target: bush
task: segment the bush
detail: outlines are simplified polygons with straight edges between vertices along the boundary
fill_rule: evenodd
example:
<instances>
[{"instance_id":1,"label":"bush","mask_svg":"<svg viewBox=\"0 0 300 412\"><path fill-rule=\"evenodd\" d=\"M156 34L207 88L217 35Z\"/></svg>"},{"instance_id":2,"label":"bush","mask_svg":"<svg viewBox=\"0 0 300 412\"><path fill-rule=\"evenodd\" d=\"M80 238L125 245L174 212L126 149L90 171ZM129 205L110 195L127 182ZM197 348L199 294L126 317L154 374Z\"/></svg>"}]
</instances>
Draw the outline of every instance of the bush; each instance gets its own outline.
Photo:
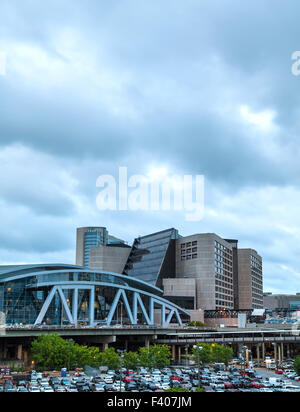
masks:
<instances>
[{"instance_id":1,"label":"bush","mask_svg":"<svg viewBox=\"0 0 300 412\"><path fill-rule=\"evenodd\" d=\"M184 388L178 387L175 387L165 390L165 392L189 392L189 390Z\"/></svg>"},{"instance_id":2,"label":"bush","mask_svg":"<svg viewBox=\"0 0 300 412\"><path fill-rule=\"evenodd\" d=\"M300 356L299 356L295 359L294 366L295 371L300 377Z\"/></svg>"}]
</instances>

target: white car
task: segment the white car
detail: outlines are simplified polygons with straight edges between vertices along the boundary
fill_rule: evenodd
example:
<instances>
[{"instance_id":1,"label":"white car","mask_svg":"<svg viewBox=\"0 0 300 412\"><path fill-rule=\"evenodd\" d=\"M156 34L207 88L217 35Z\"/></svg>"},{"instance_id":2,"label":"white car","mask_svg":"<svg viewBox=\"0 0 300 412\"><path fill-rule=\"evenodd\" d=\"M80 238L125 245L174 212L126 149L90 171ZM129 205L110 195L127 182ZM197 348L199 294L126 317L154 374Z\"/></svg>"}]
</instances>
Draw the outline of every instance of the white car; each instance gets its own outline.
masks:
<instances>
[{"instance_id":1,"label":"white car","mask_svg":"<svg viewBox=\"0 0 300 412\"><path fill-rule=\"evenodd\" d=\"M54 392L53 388L49 386L45 386L43 389L43 392L48 393L53 393Z\"/></svg>"},{"instance_id":2,"label":"white car","mask_svg":"<svg viewBox=\"0 0 300 412\"><path fill-rule=\"evenodd\" d=\"M40 394L40 388L36 386L30 386L29 388L29 392L38 393L39 392Z\"/></svg>"}]
</instances>

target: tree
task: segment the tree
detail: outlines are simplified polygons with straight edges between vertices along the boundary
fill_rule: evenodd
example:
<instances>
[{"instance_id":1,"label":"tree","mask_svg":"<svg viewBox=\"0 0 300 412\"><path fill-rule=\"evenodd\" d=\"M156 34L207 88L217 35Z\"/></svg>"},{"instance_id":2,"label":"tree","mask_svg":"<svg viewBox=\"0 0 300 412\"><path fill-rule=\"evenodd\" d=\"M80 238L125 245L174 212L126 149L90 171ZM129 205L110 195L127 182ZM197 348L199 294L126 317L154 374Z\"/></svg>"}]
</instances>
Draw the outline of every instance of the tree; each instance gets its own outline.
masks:
<instances>
[{"instance_id":1,"label":"tree","mask_svg":"<svg viewBox=\"0 0 300 412\"><path fill-rule=\"evenodd\" d=\"M124 354L123 362L123 366L128 369L136 369L137 366L139 362L139 357L137 353L135 352L128 352Z\"/></svg>"},{"instance_id":2,"label":"tree","mask_svg":"<svg viewBox=\"0 0 300 412\"><path fill-rule=\"evenodd\" d=\"M51 335L42 335L32 343L32 357L38 366L46 370L60 369L64 367L69 367L71 368L76 367L80 368L88 365L94 367L98 367L100 363L100 353L98 348L94 347L81 346L77 344L72 340L65 340L56 334Z\"/></svg>"},{"instance_id":3,"label":"tree","mask_svg":"<svg viewBox=\"0 0 300 412\"><path fill-rule=\"evenodd\" d=\"M154 368L162 368L170 365L171 352L169 347L166 345L154 345L152 346L140 348L138 353L139 361L140 365L145 367Z\"/></svg>"},{"instance_id":4,"label":"tree","mask_svg":"<svg viewBox=\"0 0 300 412\"><path fill-rule=\"evenodd\" d=\"M202 365L213 363L223 363L227 366L229 362L233 356L233 352L232 348L223 346L216 344L211 344L213 345L202 343L204 344L199 343L193 350L194 360L198 363L199 361Z\"/></svg>"},{"instance_id":5,"label":"tree","mask_svg":"<svg viewBox=\"0 0 300 412\"><path fill-rule=\"evenodd\" d=\"M42 335L32 343L32 357L37 365L47 370L56 369L66 367L69 361L74 361L74 341L67 342L56 334L52 335Z\"/></svg>"},{"instance_id":6,"label":"tree","mask_svg":"<svg viewBox=\"0 0 300 412\"><path fill-rule=\"evenodd\" d=\"M185 388L179 387L175 387L168 389L163 392L175 392L173 393L178 392L176 393L181 392L189 392L189 390Z\"/></svg>"},{"instance_id":7,"label":"tree","mask_svg":"<svg viewBox=\"0 0 300 412\"><path fill-rule=\"evenodd\" d=\"M199 321L191 321L190 323L189 321L187 325L193 327L205 327L205 324L203 322Z\"/></svg>"},{"instance_id":8,"label":"tree","mask_svg":"<svg viewBox=\"0 0 300 412\"><path fill-rule=\"evenodd\" d=\"M204 365L213 362L212 355L212 348L210 344L208 344L202 343L204 344L199 344L195 347L193 349L194 360L195 360L197 364L200 363Z\"/></svg>"},{"instance_id":9,"label":"tree","mask_svg":"<svg viewBox=\"0 0 300 412\"><path fill-rule=\"evenodd\" d=\"M114 348L108 348L103 351L105 352L100 353L100 365L108 367L110 369L116 370L116 369L120 368L120 358L118 354L116 352Z\"/></svg>"},{"instance_id":10,"label":"tree","mask_svg":"<svg viewBox=\"0 0 300 412\"><path fill-rule=\"evenodd\" d=\"M233 357L233 352L232 348L224 346L218 345L212 345L212 356L213 362L220 363L224 363L227 367L229 362Z\"/></svg>"},{"instance_id":11,"label":"tree","mask_svg":"<svg viewBox=\"0 0 300 412\"><path fill-rule=\"evenodd\" d=\"M295 371L297 374L298 375L300 375L300 356L297 356L294 363L294 367Z\"/></svg>"}]
</instances>

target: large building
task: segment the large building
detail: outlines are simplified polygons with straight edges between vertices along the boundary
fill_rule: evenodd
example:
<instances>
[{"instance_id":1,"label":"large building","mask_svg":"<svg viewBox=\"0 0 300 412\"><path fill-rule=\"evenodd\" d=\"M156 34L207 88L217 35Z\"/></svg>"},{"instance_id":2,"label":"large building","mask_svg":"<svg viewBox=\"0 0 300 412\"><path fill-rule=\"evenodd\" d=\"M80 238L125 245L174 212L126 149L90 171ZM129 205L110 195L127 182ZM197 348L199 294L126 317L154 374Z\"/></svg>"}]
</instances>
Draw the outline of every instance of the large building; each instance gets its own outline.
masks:
<instances>
[{"instance_id":1,"label":"large building","mask_svg":"<svg viewBox=\"0 0 300 412\"><path fill-rule=\"evenodd\" d=\"M269 293L265 293L263 299L264 307L268 312L272 312L274 314L280 314L288 316L295 311L300 311L300 292L295 295L275 294Z\"/></svg>"},{"instance_id":2,"label":"large building","mask_svg":"<svg viewBox=\"0 0 300 412\"><path fill-rule=\"evenodd\" d=\"M24 323L31 325L73 325L84 324L92 326L101 325L126 324L130 325L167 326L172 323L182 325L182 319L189 320L189 313L163 297L163 292L156 287L140 280L119 274L92 270L81 266L51 264L47 265L0 266L0 312L2 321L7 325Z\"/></svg>"},{"instance_id":3,"label":"large building","mask_svg":"<svg viewBox=\"0 0 300 412\"><path fill-rule=\"evenodd\" d=\"M137 238L134 243L123 273L144 280L164 289L165 296L174 302L196 313L207 311L251 309L263 308L262 259L253 249L238 249L238 240L224 239L214 233L198 234L184 237L180 235L176 229L172 228L164 231Z\"/></svg>"},{"instance_id":4,"label":"large building","mask_svg":"<svg viewBox=\"0 0 300 412\"><path fill-rule=\"evenodd\" d=\"M76 265L87 267L98 270L108 271L116 273L122 273L125 264L128 258L131 248L122 240L110 235L105 227L85 227L77 229L76 248Z\"/></svg>"},{"instance_id":5,"label":"large building","mask_svg":"<svg viewBox=\"0 0 300 412\"><path fill-rule=\"evenodd\" d=\"M89 256L89 266L94 269L114 271L144 281L164 290L164 296L175 304L185 308L190 311L193 319L202 319L205 312L232 310L250 310L263 308L263 286L262 259L254 249L239 249L237 240L223 238L213 233L196 234L184 237L174 228L136 238L130 250L123 242L123 250L118 251L121 247L120 243L115 245L111 248L108 243L90 247L90 232L88 228L80 229L78 237L82 235L82 231L89 234L88 240ZM80 250L84 249L81 245Z\"/></svg>"},{"instance_id":6,"label":"large building","mask_svg":"<svg viewBox=\"0 0 300 412\"><path fill-rule=\"evenodd\" d=\"M186 279L195 279L195 309L209 310L230 309L234 308L233 269L232 245L215 234L198 234L178 239L176 246L176 279L182 279L182 285Z\"/></svg>"},{"instance_id":7,"label":"large building","mask_svg":"<svg viewBox=\"0 0 300 412\"><path fill-rule=\"evenodd\" d=\"M261 256L253 249L238 249L238 289L239 309L247 309L251 308L256 309L262 309L264 305L263 302L263 283L262 260Z\"/></svg>"},{"instance_id":8,"label":"large building","mask_svg":"<svg viewBox=\"0 0 300 412\"><path fill-rule=\"evenodd\" d=\"M175 265L176 239L178 239L179 235L177 230L172 228L164 231L137 238L134 241L133 246L124 269L124 274L137 278L162 288L162 280L166 278L175 277Z\"/></svg>"}]
</instances>

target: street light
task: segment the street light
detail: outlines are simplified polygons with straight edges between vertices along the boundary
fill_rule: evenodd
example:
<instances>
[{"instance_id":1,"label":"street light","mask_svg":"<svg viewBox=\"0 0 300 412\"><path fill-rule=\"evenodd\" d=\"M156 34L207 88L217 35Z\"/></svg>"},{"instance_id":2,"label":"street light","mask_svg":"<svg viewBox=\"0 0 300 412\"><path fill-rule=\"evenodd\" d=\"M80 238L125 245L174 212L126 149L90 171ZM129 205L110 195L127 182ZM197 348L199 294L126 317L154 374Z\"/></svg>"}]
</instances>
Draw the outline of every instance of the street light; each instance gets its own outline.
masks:
<instances>
[{"instance_id":1,"label":"street light","mask_svg":"<svg viewBox=\"0 0 300 412\"><path fill-rule=\"evenodd\" d=\"M200 389L200 353L203 349L203 347L202 346L194 345L193 347L197 352L198 371L198 389Z\"/></svg>"},{"instance_id":2,"label":"street light","mask_svg":"<svg viewBox=\"0 0 300 412\"><path fill-rule=\"evenodd\" d=\"M279 363L278 360L277 347L277 343L272 343L272 344L274 347L274 352L275 364L277 370L278 368Z\"/></svg>"},{"instance_id":3,"label":"street light","mask_svg":"<svg viewBox=\"0 0 300 412\"><path fill-rule=\"evenodd\" d=\"M188 348L189 350L188 346L185 347L186 359L186 367L188 367Z\"/></svg>"},{"instance_id":4,"label":"street light","mask_svg":"<svg viewBox=\"0 0 300 412\"><path fill-rule=\"evenodd\" d=\"M118 354L119 352L120 358L120 392L122 392L122 373L123 361L124 355L126 352L126 350L117 350Z\"/></svg>"},{"instance_id":5,"label":"street light","mask_svg":"<svg viewBox=\"0 0 300 412\"><path fill-rule=\"evenodd\" d=\"M242 351L243 361L244 365L243 366L245 371L246 367L246 354L248 350L248 347L247 346L243 346L242 348L243 352Z\"/></svg>"}]
</instances>

